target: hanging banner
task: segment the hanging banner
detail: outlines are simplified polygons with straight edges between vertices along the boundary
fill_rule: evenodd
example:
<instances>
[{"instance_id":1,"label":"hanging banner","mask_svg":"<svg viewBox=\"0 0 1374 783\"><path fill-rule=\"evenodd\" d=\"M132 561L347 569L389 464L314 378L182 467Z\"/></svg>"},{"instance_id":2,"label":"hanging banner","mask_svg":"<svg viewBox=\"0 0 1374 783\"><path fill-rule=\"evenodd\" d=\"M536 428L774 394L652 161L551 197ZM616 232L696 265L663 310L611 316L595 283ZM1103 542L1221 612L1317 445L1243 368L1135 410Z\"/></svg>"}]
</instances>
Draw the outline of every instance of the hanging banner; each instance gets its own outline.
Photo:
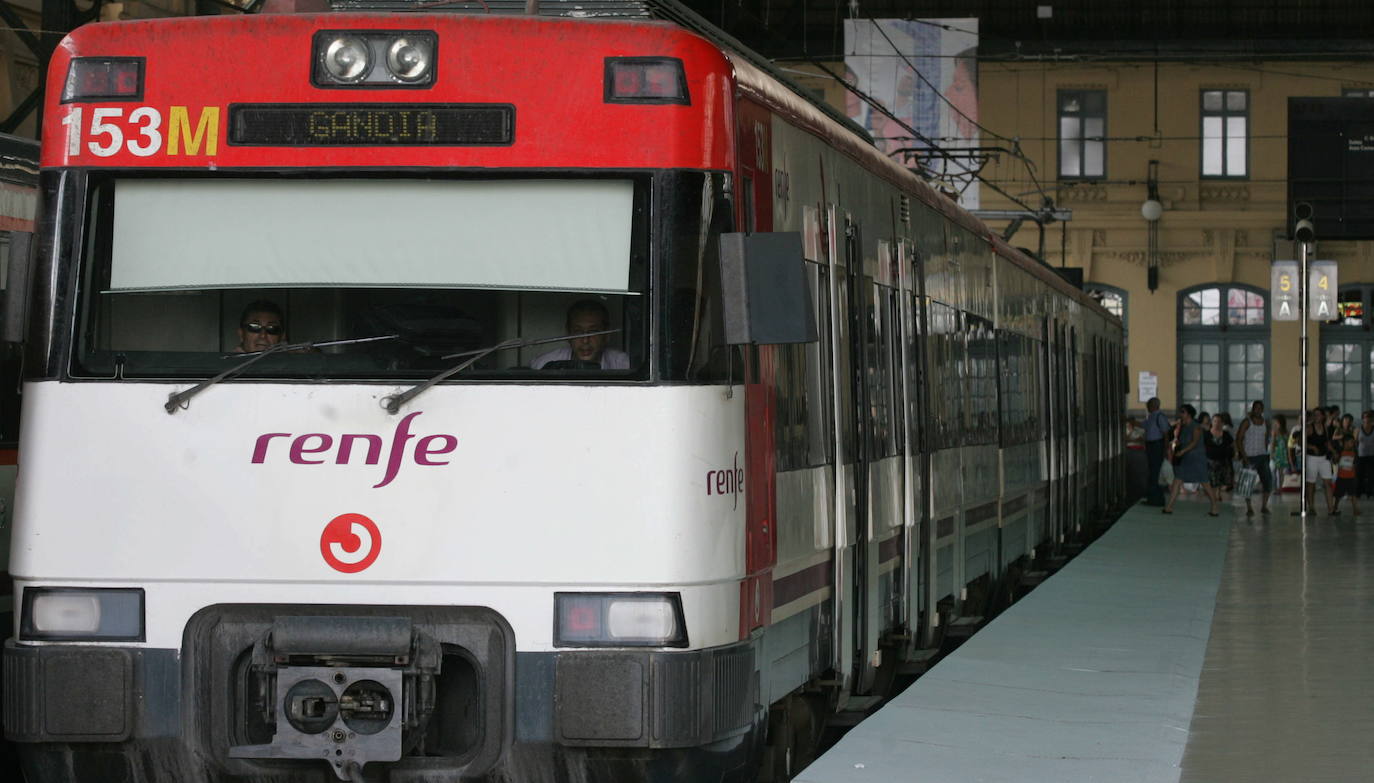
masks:
<instances>
[{"instance_id":1,"label":"hanging banner","mask_svg":"<svg viewBox=\"0 0 1374 783\"><path fill-rule=\"evenodd\" d=\"M1300 275L1299 262L1287 260L1272 261L1271 272L1271 286L1272 320L1277 321L1299 321L1299 279Z\"/></svg>"},{"instance_id":2,"label":"hanging banner","mask_svg":"<svg viewBox=\"0 0 1374 783\"><path fill-rule=\"evenodd\" d=\"M1333 261L1314 261L1309 263L1308 300L1308 315L1311 320L1323 322L1339 319L1337 263Z\"/></svg>"},{"instance_id":3,"label":"hanging banner","mask_svg":"<svg viewBox=\"0 0 1374 783\"><path fill-rule=\"evenodd\" d=\"M877 147L899 163L910 167L919 164L928 175L959 192L959 204L967 209L979 209L979 186L976 174L981 167L976 150L980 145L978 123L978 18L926 19L845 20L845 80L886 109L885 113L851 92L846 95L848 116L871 133ZM930 149L933 142L943 153Z\"/></svg>"}]
</instances>

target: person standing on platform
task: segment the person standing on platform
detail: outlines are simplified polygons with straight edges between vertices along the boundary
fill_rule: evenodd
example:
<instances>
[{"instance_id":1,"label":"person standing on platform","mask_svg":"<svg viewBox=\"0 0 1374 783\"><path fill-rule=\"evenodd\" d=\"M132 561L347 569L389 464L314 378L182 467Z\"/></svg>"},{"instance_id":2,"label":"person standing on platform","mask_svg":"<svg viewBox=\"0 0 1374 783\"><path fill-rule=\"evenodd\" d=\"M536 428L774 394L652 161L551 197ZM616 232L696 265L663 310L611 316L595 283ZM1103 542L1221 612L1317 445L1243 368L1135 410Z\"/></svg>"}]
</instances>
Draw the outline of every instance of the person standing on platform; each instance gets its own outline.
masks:
<instances>
[{"instance_id":1,"label":"person standing on platform","mask_svg":"<svg viewBox=\"0 0 1374 783\"><path fill-rule=\"evenodd\" d=\"M1356 467L1358 494L1368 497L1374 497L1374 410L1363 412L1360 426L1356 431L1355 435L1357 439L1357 454Z\"/></svg>"},{"instance_id":2,"label":"person standing on platform","mask_svg":"<svg viewBox=\"0 0 1374 783\"><path fill-rule=\"evenodd\" d=\"M1261 514L1268 513L1269 498L1273 487L1273 479L1269 466L1271 447L1269 440L1269 434L1264 417L1264 406L1262 401L1256 400L1252 404L1249 415L1242 421L1235 435L1238 456L1244 465L1253 469L1259 474L1262 490ZM1252 499L1248 495L1245 499L1247 508L1247 516L1253 516Z\"/></svg>"},{"instance_id":3,"label":"person standing on platform","mask_svg":"<svg viewBox=\"0 0 1374 783\"><path fill-rule=\"evenodd\" d=\"M1281 414L1276 414L1272 421L1272 433L1271 437L1274 486L1274 492L1278 493L1282 491L1285 476L1292 464L1290 457L1290 438L1285 416Z\"/></svg>"},{"instance_id":4,"label":"person standing on platform","mask_svg":"<svg viewBox=\"0 0 1374 783\"><path fill-rule=\"evenodd\" d=\"M1194 420L1196 409L1188 403L1179 408L1180 424L1178 442L1174 450L1175 476L1166 505L1162 510L1164 514L1173 514L1173 506L1184 482L1199 483L1210 502L1209 516L1219 516L1218 499L1209 481L1208 470L1208 463L1200 424Z\"/></svg>"},{"instance_id":5,"label":"person standing on platform","mask_svg":"<svg viewBox=\"0 0 1374 783\"><path fill-rule=\"evenodd\" d=\"M1329 515L1335 513L1331 482L1334 477L1330 455L1330 438L1322 410L1319 407L1311 418L1307 434L1307 449L1304 456L1306 475L1306 483L1304 490L1309 509L1315 497L1315 485L1320 484L1324 491Z\"/></svg>"},{"instance_id":6,"label":"person standing on platform","mask_svg":"<svg viewBox=\"0 0 1374 783\"><path fill-rule=\"evenodd\" d=\"M1234 471L1232 463L1235 453L1235 440L1230 432L1226 430L1224 413L1219 413L1212 417L1210 427L1203 435L1208 462L1208 482L1220 500L1222 493L1234 486Z\"/></svg>"},{"instance_id":7,"label":"person standing on platform","mask_svg":"<svg viewBox=\"0 0 1374 783\"><path fill-rule=\"evenodd\" d=\"M1353 435L1338 435L1333 450L1336 454L1335 504L1331 513L1340 514L1340 502L1343 497L1349 496L1354 516L1360 516L1357 500L1357 488L1356 469L1357 451L1356 440Z\"/></svg>"},{"instance_id":8,"label":"person standing on platform","mask_svg":"<svg viewBox=\"0 0 1374 783\"><path fill-rule=\"evenodd\" d=\"M1159 478L1164 457L1166 442L1171 433L1170 423L1160 409L1160 400L1155 396L1147 401L1147 415L1144 422L1144 442L1147 461L1146 505L1163 506L1165 502L1162 489L1159 484Z\"/></svg>"}]
</instances>

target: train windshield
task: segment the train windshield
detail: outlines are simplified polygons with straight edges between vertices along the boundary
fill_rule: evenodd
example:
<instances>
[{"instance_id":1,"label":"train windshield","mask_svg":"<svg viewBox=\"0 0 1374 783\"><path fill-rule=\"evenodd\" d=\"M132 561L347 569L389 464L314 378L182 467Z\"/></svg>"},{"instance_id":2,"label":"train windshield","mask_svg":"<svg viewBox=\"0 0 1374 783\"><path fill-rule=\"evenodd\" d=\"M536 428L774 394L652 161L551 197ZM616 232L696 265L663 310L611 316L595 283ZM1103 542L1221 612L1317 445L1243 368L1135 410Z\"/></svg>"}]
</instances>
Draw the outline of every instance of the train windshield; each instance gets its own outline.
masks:
<instances>
[{"instance_id":1,"label":"train windshield","mask_svg":"<svg viewBox=\"0 0 1374 783\"><path fill-rule=\"evenodd\" d=\"M393 179L127 179L95 183L90 201L75 374L90 377L191 377L221 373L242 355L285 343L340 343L272 354L243 371L245 377L421 378L431 375L471 352L511 340L529 344L483 356L464 375L521 379L642 378L647 368L645 227L642 218L646 186L632 179L397 180Z\"/></svg>"}]
</instances>

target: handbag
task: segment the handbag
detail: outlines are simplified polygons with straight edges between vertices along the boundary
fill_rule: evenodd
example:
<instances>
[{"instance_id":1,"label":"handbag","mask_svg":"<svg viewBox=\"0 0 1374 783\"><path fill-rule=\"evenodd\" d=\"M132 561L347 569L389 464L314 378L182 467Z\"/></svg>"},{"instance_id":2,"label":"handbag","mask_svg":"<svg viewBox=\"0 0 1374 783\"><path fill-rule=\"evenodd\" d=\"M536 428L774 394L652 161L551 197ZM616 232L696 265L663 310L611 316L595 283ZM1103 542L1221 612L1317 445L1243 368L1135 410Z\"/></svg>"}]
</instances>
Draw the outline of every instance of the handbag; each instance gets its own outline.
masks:
<instances>
[{"instance_id":1,"label":"handbag","mask_svg":"<svg viewBox=\"0 0 1374 783\"><path fill-rule=\"evenodd\" d=\"M1240 472L1237 479L1235 493L1236 497L1248 497L1254 492L1259 479L1258 471L1251 467L1245 467Z\"/></svg>"},{"instance_id":2,"label":"handbag","mask_svg":"<svg viewBox=\"0 0 1374 783\"><path fill-rule=\"evenodd\" d=\"M1161 465L1158 482L1160 486L1169 487L1172 483L1175 476L1172 464L1166 460Z\"/></svg>"}]
</instances>

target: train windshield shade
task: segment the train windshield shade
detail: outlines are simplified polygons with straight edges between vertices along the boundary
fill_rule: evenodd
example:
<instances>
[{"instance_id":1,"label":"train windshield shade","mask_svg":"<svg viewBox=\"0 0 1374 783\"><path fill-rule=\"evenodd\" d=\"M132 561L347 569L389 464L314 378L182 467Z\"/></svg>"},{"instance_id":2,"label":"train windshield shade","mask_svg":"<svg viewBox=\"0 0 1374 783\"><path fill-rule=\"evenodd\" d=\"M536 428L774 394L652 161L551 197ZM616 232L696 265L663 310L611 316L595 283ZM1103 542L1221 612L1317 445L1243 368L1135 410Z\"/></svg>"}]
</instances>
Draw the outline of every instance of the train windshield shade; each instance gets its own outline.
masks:
<instances>
[{"instance_id":1,"label":"train windshield shade","mask_svg":"<svg viewBox=\"0 0 1374 783\"><path fill-rule=\"evenodd\" d=\"M624 180L397 181L393 180L122 180L115 185L110 291L161 291L228 288L299 287L404 287L574 291L627 293L634 185Z\"/></svg>"},{"instance_id":2,"label":"train windshield shade","mask_svg":"<svg viewBox=\"0 0 1374 783\"><path fill-rule=\"evenodd\" d=\"M649 207L651 180L646 174L614 178L444 179L168 179L96 178L85 221L89 228L81 255L80 318L72 371L76 378L209 378L232 366L236 356L279 344L326 343L376 337L387 339L275 353L248 367L239 377L426 379L481 349L510 341L531 344L487 354L458 379L643 380L649 375ZM575 341L558 337L597 331Z\"/></svg>"}]
</instances>

